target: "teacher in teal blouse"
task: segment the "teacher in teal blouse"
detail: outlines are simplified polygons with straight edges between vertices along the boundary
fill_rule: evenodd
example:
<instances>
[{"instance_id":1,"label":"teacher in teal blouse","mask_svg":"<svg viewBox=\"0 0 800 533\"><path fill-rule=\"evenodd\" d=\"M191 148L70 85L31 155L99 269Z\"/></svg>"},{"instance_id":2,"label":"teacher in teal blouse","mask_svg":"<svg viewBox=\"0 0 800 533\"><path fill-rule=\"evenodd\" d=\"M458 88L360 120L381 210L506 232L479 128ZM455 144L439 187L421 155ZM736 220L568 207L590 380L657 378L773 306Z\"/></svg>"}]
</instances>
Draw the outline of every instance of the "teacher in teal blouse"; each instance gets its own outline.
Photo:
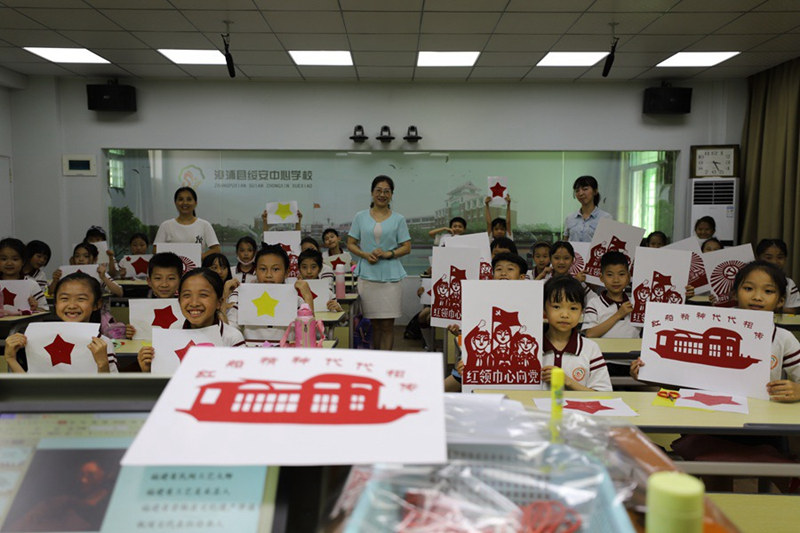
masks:
<instances>
[{"instance_id":1,"label":"teacher in teal blouse","mask_svg":"<svg viewBox=\"0 0 800 533\"><path fill-rule=\"evenodd\" d=\"M347 242L348 249L358 260L355 272L358 277L358 289L364 316L370 319L373 329L373 349L392 350L394 337L394 320L402 315L402 293L401 280L407 276L399 258L411 252L411 239L404 216L391 210L390 205L394 190L393 179L384 175L379 175L372 182L371 188L372 202L369 209L358 212L354 219L349 232Z\"/></svg>"}]
</instances>

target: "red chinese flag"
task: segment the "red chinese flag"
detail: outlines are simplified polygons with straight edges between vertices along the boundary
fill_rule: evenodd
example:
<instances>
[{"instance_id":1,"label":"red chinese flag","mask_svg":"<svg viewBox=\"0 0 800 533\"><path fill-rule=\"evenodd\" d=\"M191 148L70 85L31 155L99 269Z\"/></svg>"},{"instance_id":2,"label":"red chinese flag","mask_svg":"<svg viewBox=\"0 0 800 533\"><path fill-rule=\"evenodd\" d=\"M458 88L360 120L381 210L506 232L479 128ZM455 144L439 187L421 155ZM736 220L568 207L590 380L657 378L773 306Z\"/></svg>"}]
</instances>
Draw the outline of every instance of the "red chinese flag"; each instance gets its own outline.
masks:
<instances>
[{"instance_id":1,"label":"red chinese flag","mask_svg":"<svg viewBox=\"0 0 800 533\"><path fill-rule=\"evenodd\" d=\"M612 236L607 252L610 251L621 251L625 250L626 246L626 242L623 241L616 236Z\"/></svg>"},{"instance_id":2,"label":"red chinese flag","mask_svg":"<svg viewBox=\"0 0 800 533\"><path fill-rule=\"evenodd\" d=\"M492 307L492 318L493 324L499 324L508 327L517 326L521 326L518 317L518 312L508 312L498 307Z\"/></svg>"},{"instance_id":3,"label":"red chinese flag","mask_svg":"<svg viewBox=\"0 0 800 533\"><path fill-rule=\"evenodd\" d=\"M464 268L463 270L451 265L450 272L450 282L461 280L466 280L466 271Z\"/></svg>"},{"instance_id":4,"label":"red chinese flag","mask_svg":"<svg viewBox=\"0 0 800 533\"><path fill-rule=\"evenodd\" d=\"M664 287L672 285L671 276L667 276L660 273L654 270L653 279L653 286L660 285Z\"/></svg>"}]
</instances>

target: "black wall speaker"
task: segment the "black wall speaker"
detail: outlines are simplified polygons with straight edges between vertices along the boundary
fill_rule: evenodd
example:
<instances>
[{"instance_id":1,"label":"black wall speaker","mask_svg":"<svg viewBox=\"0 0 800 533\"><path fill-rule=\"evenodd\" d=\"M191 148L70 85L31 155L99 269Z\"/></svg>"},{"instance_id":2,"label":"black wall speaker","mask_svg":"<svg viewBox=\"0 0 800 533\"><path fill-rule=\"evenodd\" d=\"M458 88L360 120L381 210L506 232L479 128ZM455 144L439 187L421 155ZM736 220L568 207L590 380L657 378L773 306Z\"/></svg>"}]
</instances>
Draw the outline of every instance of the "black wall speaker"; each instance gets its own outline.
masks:
<instances>
[{"instance_id":1,"label":"black wall speaker","mask_svg":"<svg viewBox=\"0 0 800 533\"><path fill-rule=\"evenodd\" d=\"M646 88L644 95L643 108L643 113L648 114L687 114L691 112L691 100L692 88L663 87Z\"/></svg>"},{"instance_id":2,"label":"black wall speaker","mask_svg":"<svg viewBox=\"0 0 800 533\"><path fill-rule=\"evenodd\" d=\"M137 111L136 98L136 92L135 87L110 83L102 85L86 85L88 110L101 111L110 111L133 112Z\"/></svg>"}]
</instances>

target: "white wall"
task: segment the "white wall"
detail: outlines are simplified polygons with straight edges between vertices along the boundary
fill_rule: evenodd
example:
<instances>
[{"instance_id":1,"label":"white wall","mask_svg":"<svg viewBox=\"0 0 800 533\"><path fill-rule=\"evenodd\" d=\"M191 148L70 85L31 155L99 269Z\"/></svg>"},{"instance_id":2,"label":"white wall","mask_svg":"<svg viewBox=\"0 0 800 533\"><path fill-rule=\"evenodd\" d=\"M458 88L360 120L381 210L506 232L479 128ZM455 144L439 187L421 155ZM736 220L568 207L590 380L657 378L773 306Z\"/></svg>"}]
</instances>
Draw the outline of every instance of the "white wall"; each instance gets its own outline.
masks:
<instances>
[{"instance_id":1,"label":"white wall","mask_svg":"<svg viewBox=\"0 0 800 533\"><path fill-rule=\"evenodd\" d=\"M348 138L355 124L363 124L372 138L382 124L389 124L399 139L409 124L417 125L423 138L415 150L681 150L676 191L676 237L686 233L688 156L690 144L739 142L748 97L745 80L680 84L694 87L691 115L656 117L641 115L643 88L656 83L418 84L272 83L225 81L195 82L171 81L136 81L139 112L127 115L99 114L86 109L85 80L31 77L26 88L11 92L11 104L17 232L21 239L41 238L54 245L55 257L64 257L58 245L79 240L88 225L107 222L104 169L97 178L65 178L60 176L61 153L94 153L101 163L101 148L290 149L346 149L354 147ZM389 147L400 150L404 145L396 141ZM370 149L384 149L371 139ZM0 94L0 125L2 121L2 98Z\"/></svg>"}]
</instances>

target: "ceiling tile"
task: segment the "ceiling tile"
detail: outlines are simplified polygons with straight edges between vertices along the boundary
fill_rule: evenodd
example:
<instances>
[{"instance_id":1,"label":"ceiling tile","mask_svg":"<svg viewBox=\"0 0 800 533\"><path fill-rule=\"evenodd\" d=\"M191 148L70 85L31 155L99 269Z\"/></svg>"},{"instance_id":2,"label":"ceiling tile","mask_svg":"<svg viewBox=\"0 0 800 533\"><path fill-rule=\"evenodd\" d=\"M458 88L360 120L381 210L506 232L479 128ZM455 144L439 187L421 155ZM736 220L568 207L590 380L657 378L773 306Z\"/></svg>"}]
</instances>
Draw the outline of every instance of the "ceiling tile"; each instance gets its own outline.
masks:
<instances>
[{"instance_id":1,"label":"ceiling tile","mask_svg":"<svg viewBox=\"0 0 800 533\"><path fill-rule=\"evenodd\" d=\"M569 30L570 34L600 34L606 36L610 40L612 32L610 23L615 22L618 24L614 27L615 34L635 34L640 32L649 24L660 16L656 13L593 13L584 13Z\"/></svg>"},{"instance_id":2,"label":"ceiling tile","mask_svg":"<svg viewBox=\"0 0 800 533\"><path fill-rule=\"evenodd\" d=\"M511 0L506 10L512 12L519 11L526 12L524 11L545 12L549 11L570 12L582 12L592 5L593 0L536 0L534 3L529 0Z\"/></svg>"},{"instance_id":3,"label":"ceiling tile","mask_svg":"<svg viewBox=\"0 0 800 533\"><path fill-rule=\"evenodd\" d=\"M385 34L381 33L375 34L358 34L350 33L349 36L351 50L356 51L390 51L417 50L418 35L414 34Z\"/></svg>"},{"instance_id":4,"label":"ceiling tile","mask_svg":"<svg viewBox=\"0 0 800 533\"><path fill-rule=\"evenodd\" d=\"M590 11L607 12L667 12L680 0L597 0L591 5Z\"/></svg>"},{"instance_id":5,"label":"ceiling tile","mask_svg":"<svg viewBox=\"0 0 800 533\"><path fill-rule=\"evenodd\" d=\"M231 21L230 30L232 34L243 32L269 32L269 28L266 23L260 12L255 10L249 11L214 11L184 10L182 12L197 29L204 32L213 32L224 33L226 29L225 20Z\"/></svg>"},{"instance_id":6,"label":"ceiling tile","mask_svg":"<svg viewBox=\"0 0 800 533\"><path fill-rule=\"evenodd\" d=\"M328 11L315 12L299 11L269 11L263 13L270 28L276 33L344 33L345 29L342 19L342 15L338 12Z\"/></svg>"},{"instance_id":7,"label":"ceiling tile","mask_svg":"<svg viewBox=\"0 0 800 533\"><path fill-rule=\"evenodd\" d=\"M46 60L19 47L8 46L0 47L0 63L13 62L46 62Z\"/></svg>"},{"instance_id":8,"label":"ceiling tile","mask_svg":"<svg viewBox=\"0 0 800 533\"><path fill-rule=\"evenodd\" d=\"M647 34L651 35L656 34L668 35L693 34L707 34L712 33L742 15L738 13L668 13L659 17L647 27ZM740 31L734 33L745 33Z\"/></svg>"},{"instance_id":9,"label":"ceiling tile","mask_svg":"<svg viewBox=\"0 0 800 533\"><path fill-rule=\"evenodd\" d=\"M699 40L699 36L695 35L639 35L631 38L623 43L625 51L636 52L669 52L674 53L681 50Z\"/></svg>"},{"instance_id":10,"label":"ceiling tile","mask_svg":"<svg viewBox=\"0 0 800 533\"><path fill-rule=\"evenodd\" d=\"M242 33L236 32L231 35L230 42L231 50L282 50L283 46L274 33ZM209 32L204 34L210 43L221 43L220 32Z\"/></svg>"},{"instance_id":11,"label":"ceiling tile","mask_svg":"<svg viewBox=\"0 0 800 533\"><path fill-rule=\"evenodd\" d=\"M74 74L72 72L53 63L45 62L38 63L20 62L10 62L2 64L4 67L22 74L30 75L53 76L69 76Z\"/></svg>"},{"instance_id":12,"label":"ceiling tile","mask_svg":"<svg viewBox=\"0 0 800 533\"><path fill-rule=\"evenodd\" d=\"M374 0L339 0L342 11L411 11L418 12L422 10L423 0L404 0L401 2L377 2Z\"/></svg>"},{"instance_id":13,"label":"ceiling tile","mask_svg":"<svg viewBox=\"0 0 800 533\"><path fill-rule=\"evenodd\" d=\"M606 78L602 77L603 66L602 64L591 68L580 77L581 80L631 80L635 78L646 71L649 67L631 67L620 66L615 63Z\"/></svg>"},{"instance_id":14,"label":"ceiling tile","mask_svg":"<svg viewBox=\"0 0 800 533\"><path fill-rule=\"evenodd\" d=\"M379 66L402 67L413 67L416 63L417 53L412 51L406 52L352 52L354 62L359 68L363 66Z\"/></svg>"},{"instance_id":15,"label":"ceiling tile","mask_svg":"<svg viewBox=\"0 0 800 533\"><path fill-rule=\"evenodd\" d=\"M278 34L277 37L287 50L346 50L349 48L346 34Z\"/></svg>"},{"instance_id":16,"label":"ceiling tile","mask_svg":"<svg viewBox=\"0 0 800 533\"><path fill-rule=\"evenodd\" d=\"M585 73L589 67L538 67L532 69L525 79L527 80L536 79L563 80L575 80Z\"/></svg>"},{"instance_id":17,"label":"ceiling tile","mask_svg":"<svg viewBox=\"0 0 800 533\"><path fill-rule=\"evenodd\" d=\"M130 64L150 64L171 63L166 57L156 51L148 49L106 49L94 48L92 51L115 64L129 63Z\"/></svg>"},{"instance_id":18,"label":"ceiling tile","mask_svg":"<svg viewBox=\"0 0 800 533\"><path fill-rule=\"evenodd\" d=\"M142 78L186 78L190 76L175 64L154 64L150 65L136 64L120 64L121 67L135 75Z\"/></svg>"},{"instance_id":19,"label":"ceiling tile","mask_svg":"<svg viewBox=\"0 0 800 533\"><path fill-rule=\"evenodd\" d=\"M223 8L227 11L244 11L253 10L255 6L252 0L226 0L222 2L219 0L169 0L173 6L181 10L219 10Z\"/></svg>"},{"instance_id":20,"label":"ceiling tile","mask_svg":"<svg viewBox=\"0 0 800 533\"><path fill-rule=\"evenodd\" d=\"M338 4L337 0L254 0L257 7L262 10L288 10L292 11L305 10L317 10L338 11Z\"/></svg>"},{"instance_id":21,"label":"ceiling tile","mask_svg":"<svg viewBox=\"0 0 800 533\"><path fill-rule=\"evenodd\" d=\"M672 54L667 52L653 53L630 53L617 51L614 63L614 68L621 67L652 67L671 56Z\"/></svg>"},{"instance_id":22,"label":"ceiling tile","mask_svg":"<svg viewBox=\"0 0 800 533\"><path fill-rule=\"evenodd\" d=\"M544 52L510 52L506 53L490 52L483 52L476 63L476 67L498 67L521 66L533 67L544 56Z\"/></svg>"},{"instance_id":23,"label":"ceiling tile","mask_svg":"<svg viewBox=\"0 0 800 533\"><path fill-rule=\"evenodd\" d=\"M410 81L412 78L414 71L414 67L381 67L367 66L363 67L359 66L357 69L359 78L362 80L389 79L395 80L398 79L404 79Z\"/></svg>"},{"instance_id":24,"label":"ceiling tile","mask_svg":"<svg viewBox=\"0 0 800 533\"><path fill-rule=\"evenodd\" d=\"M552 47L552 51L606 51L610 49L611 43L610 33L607 35L575 35L567 34L560 38ZM623 43L617 48L620 49Z\"/></svg>"},{"instance_id":25,"label":"ceiling tile","mask_svg":"<svg viewBox=\"0 0 800 533\"><path fill-rule=\"evenodd\" d=\"M715 34L703 38L689 46L685 51L741 51L748 50L770 39L771 35L761 34L739 35L723 35Z\"/></svg>"},{"instance_id":26,"label":"ceiling tile","mask_svg":"<svg viewBox=\"0 0 800 533\"><path fill-rule=\"evenodd\" d=\"M193 77L207 79L230 79L225 65L181 65L181 69L185 71Z\"/></svg>"},{"instance_id":27,"label":"ceiling tile","mask_svg":"<svg viewBox=\"0 0 800 533\"><path fill-rule=\"evenodd\" d=\"M797 0L767 0L754 9L754 11L780 11L789 12L798 10L798 5Z\"/></svg>"},{"instance_id":28,"label":"ceiling tile","mask_svg":"<svg viewBox=\"0 0 800 533\"><path fill-rule=\"evenodd\" d=\"M579 13L504 13L501 17L495 32L505 34L516 34L561 33L566 32L571 25L575 22L580 15Z\"/></svg>"},{"instance_id":29,"label":"ceiling tile","mask_svg":"<svg viewBox=\"0 0 800 533\"><path fill-rule=\"evenodd\" d=\"M23 14L52 29L59 30L123 30L119 26L94 9L42 9L27 8L18 10Z\"/></svg>"},{"instance_id":30,"label":"ceiling tile","mask_svg":"<svg viewBox=\"0 0 800 533\"><path fill-rule=\"evenodd\" d=\"M194 29L190 23L177 11L153 10L106 9L101 12L129 31L159 31L178 32L193 31Z\"/></svg>"},{"instance_id":31,"label":"ceiling tile","mask_svg":"<svg viewBox=\"0 0 800 533\"><path fill-rule=\"evenodd\" d=\"M720 29L717 33L722 33L727 34L732 33L737 34L760 33L782 33L790 30L800 25L800 10L793 13L748 13L743 15L733 22Z\"/></svg>"},{"instance_id":32,"label":"ceiling tile","mask_svg":"<svg viewBox=\"0 0 800 533\"><path fill-rule=\"evenodd\" d=\"M84 76L100 77L113 78L130 76L131 73L115 65L105 64L74 64L69 65L69 69L79 75Z\"/></svg>"},{"instance_id":33,"label":"ceiling tile","mask_svg":"<svg viewBox=\"0 0 800 533\"><path fill-rule=\"evenodd\" d=\"M85 47L90 48L148 48L147 44L138 39L130 33L123 31L95 31L73 30L66 30L59 32L64 36Z\"/></svg>"},{"instance_id":34,"label":"ceiling tile","mask_svg":"<svg viewBox=\"0 0 800 533\"><path fill-rule=\"evenodd\" d=\"M745 52L734 57L720 64L722 66L734 67L735 66L760 66L767 68L798 57L798 51L757 52Z\"/></svg>"},{"instance_id":35,"label":"ceiling tile","mask_svg":"<svg viewBox=\"0 0 800 533\"><path fill-rule=\"evenodd\" d=\"M507 0L426 0L424 6L426 12L431 11L449 11L453 12L460 11L487 12L501 12L505 9L508 2Z\"/></svg>"},{"instance_id":36,"label":"ceiling tile","mask_svg":"<svg viewBox=\"0 0 800 533\"><path fill-rule=\"evenodd\" d=\"M88 6L81 0L3 0L3 4L9 7L20 7L43 8L85 8Z\"/></svg>"},{"instance_id":37,"label":"ceiling tile","mask_svg":"<svg viewBox=\"0 0 800 533\"><path fill-rule=\"evenodd\" d=\"M86 3L96 8L127 9L173 9L173 7L168 0L85 0Z\"/></svg>"},{"instance_id":38,"label":"ceiling tile","mask_svg":"<svg viewBox=\"0 0 800 533\"><path fill-rule=\"evenodd\" d=\"M19 46L60 47L75 47L75 43L53 31L49 30L32 30L0 29L0 39L4 40L12 44Z\"/></svg>"},{"instance_id":39,"label":"ceiling tile","mask_svg":"<svg viewBox=\"0 0 800 533\"><path fill-rule=\"evenodd\" d=\"M507 80L519 80L523 79L530 69L529 67L519 66L514 67L475 67L469 77L470 80L480 79L484 81L488 79Z\"/></svg>"},{"instance_id":40,"label":"ceiling tile","mask_svg":"<svg viewBox=\"0 0 800 533\"><path fill-rule=\"evenodd\" d=\"M151 32L133 32L133 35L155 49L163 48L170 49L212 49L214 46L203 34L195 32L169 32L153 31Z\"/></svg>"},{"instance_id":41,"label":"ceiling tile","mask_svg":"<svg viewBox=\"0 0 800 533\"><path fill-rule=\"evenodd\" d=\"M419 49L429 51L479 51L484 48L490 36L489 34L460 34L456 35L440 34L423 34L419 36Z\"/></svg>"},{"instance_id":42,"label":"ceiling tile","mask_svg":"<svg viewBox=\"0 0 800 533\"><path fill-rule=\"evenodd\" d=\"M560 35L547 35L543 34L537 35L503 35L493 34L489 40L484 51L495 51L499 52L508 51L548 51L558 40Z\"/></svg>"},{"instance_id":43,"label":"ceiling tile","mask_svg":"<svg viewBox=\"0 0 800 533\"><path fill-rule=\"evenodd\" d=\"M754 8L765 1L763 0L704 0L700 1L694 0L683 0L670 9L671 12L680 12L684 11L697 12L745 12Z\"/></svg>"},{"instance_id":44,"label":"ceiling tile","mask_svg":"<svg viewBox=\"0 0 800 533\"><path fill-rule=\"evenodd\" d=\"M231 51L236 65L258 65L281 66L292 66L294 65L288 53L281 51Z\"/></svg>"},{"instance_id":45,"label":"ceiling tile","mask_svg":"<svg viewBox=\"0 0 800 533\"><path fill-rule=\"evenodd\" d=\"M9 8L0 8L0 28L15 29L44 29L44 26L27 16Z\"/></svg>"},{"instance_id":46,"label":"ceiling tile","mask_svg":"<svg viewBox=\"0 0 800 533\"><path fill-rule=\"evenodd\" d=\"M800 33L788 33L768 40L757 46L753 47L750 51L758 52L777 51L796 51L800 57Z\"/></svg>"},{"instance_id":47,"label":"ceiling tile","mask_svg":"<svg viewBox=\"0 0 800 533\"><path fill-rule=\"evenodd\" d=\"M756 66L742 66L738 67L716 66L696 75L696 79L738 79L745 78L764 70L764 67Z\"/></svg>"},{"instance_id":48,"label":"ceiling tile","mask_svg":"<svg viewBox=\"0 0 800 533\"><path fill-rule=\"evenodd\" d=\"M355 68L350 66L304 66L298 68L305 79L318 79L320 78L342 80L343 79L356 79Z\"/></svg>"},{"instance_id":49,"label":"ceiling tile","mask_svg":"<svg viewBox=\"0 0 800 533\"><path fill-rule=\"evenodd\" d=\"M436 33L443 33L456 34L463 33L467 34L476 33L491 33L494 29L500 17L500 13L465 13L425 12L422 17L422 21L421 32L425 34Z\"/></svg>"},{"instance_id":50,"label":"ceiling tile","mask_svg":"<svg viewBox=\"0 0 800 533\"><path fill-rule=\"evenodd\" d=\"M647 70L637 77L636 79L643 79L669 81L677 81L689 79L703 71L703 68L679 68L655 68Z\"/></svg>"},{"instance_id":51,"label":"ceiling tile","mask_svg":"<svg viewBox=\"0 0 800 533\"><path fill-rule=\"evenodd\" d=\"M348 33L417 33L419 29L420 25L421 14L410 12L344 12L343 14L345 23Z\"/></svg>"},{"instance_id":52,"label":"ceiling tile","mask_svg":"<svg viewBox=\"0 0 800 533\"><path fill-rule=\"evenodd\" d=\"M419 67L415 69L414 80L429 80L431 79L457 81L465 81L473 68L470 67Z\"/></svg>"},{"instance_id":53,"label":"ceiling tile","mask_svg":"<svg viewBox=\"0 0 800 533\"><path fill-rule=\"evenodd\" d=\"M253 78L291 79L301 80L300 74L295 66L277 66L255 65L236 65L246 76Z\"/></svg>"}]
</instances>

